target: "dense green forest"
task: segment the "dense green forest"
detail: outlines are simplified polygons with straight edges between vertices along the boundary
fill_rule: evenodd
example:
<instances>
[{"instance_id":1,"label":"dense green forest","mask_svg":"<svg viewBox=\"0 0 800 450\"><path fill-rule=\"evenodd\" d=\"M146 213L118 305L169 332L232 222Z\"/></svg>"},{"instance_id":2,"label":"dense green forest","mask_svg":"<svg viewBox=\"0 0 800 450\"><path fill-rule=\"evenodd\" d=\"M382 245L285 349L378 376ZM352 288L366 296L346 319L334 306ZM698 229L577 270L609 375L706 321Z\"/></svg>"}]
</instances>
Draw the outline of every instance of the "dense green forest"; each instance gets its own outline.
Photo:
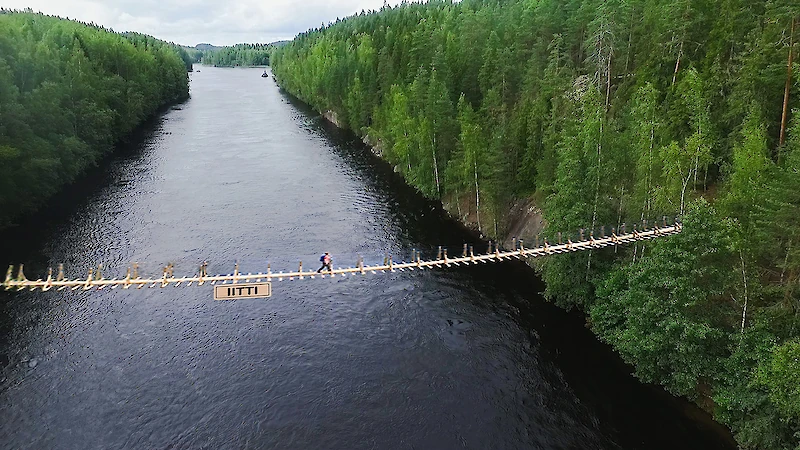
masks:
<instances>
[{"instance_id":1,"label":"dense green forest","mask_svg":"<svg viewBox=\"0 0 800 450\"><path fill-rule=\"evenodd\" d=\"M133 33L119 34L100 27L34 13L0 10L0 227L6 226L22 215L34 211L64 185L74 180L88 167L93 165L117 143L161 107L188 98L187 69L191 69L191 58L179 47L145 35Z\"/></svg>"},{"instance_id":2,"label":"dense green forest","mask_svg":"<svg viewBox=\"0 0 800 450\"><path fill-rule=\"evenodd\" d=\"M629 362L639 378L697 402L730 427L742 448L800 449L800 110L796 55L800 10L796 0L575 0L431 1L354 16L302 34L273 53L271 63L281 86L360 135L426 196L441 200L452 213L489 236L502 237L509 227L509 211L519 200L533 201L544 210L547 237L563 232L680 214L686 228L677 236L635 246L551 257L537 263L546 284L546 297L564 307L584 310L591 329Z\"/></svg>"},{"instance_id":3,"label":"dense green forest","mask_svg":"<svg viewBox=\"0 0 800 450\"><path fill-rule=\"evenodd\" d=\"M203 52L201 60L203 64L225 67L242 66L264 66L269 65L269 57L272 46L269 44L237 44L237 45L225 47L219 49Z\"/></svg>"}]
</instances>

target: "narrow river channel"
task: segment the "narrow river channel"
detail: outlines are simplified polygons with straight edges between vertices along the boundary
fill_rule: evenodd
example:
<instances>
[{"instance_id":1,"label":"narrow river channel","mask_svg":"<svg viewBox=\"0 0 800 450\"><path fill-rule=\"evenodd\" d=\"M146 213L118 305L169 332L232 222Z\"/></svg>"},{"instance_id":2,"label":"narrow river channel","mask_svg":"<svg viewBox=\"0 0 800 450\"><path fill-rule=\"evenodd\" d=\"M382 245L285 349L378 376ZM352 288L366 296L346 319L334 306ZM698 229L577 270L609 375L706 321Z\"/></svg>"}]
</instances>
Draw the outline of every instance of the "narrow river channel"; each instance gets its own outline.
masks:
<instances>
[{"instance_id":1,"label":"narrow river channel","mask_svg":"<svg viewBox=\"0 0 800 450\"><path fill-rule=\"evenodd\" d=\"M532 271L519 262L442 270L274 282L272 298L214 302L210 285L161 289L0 293L0 447L14 449L220 449L224 448L331 449L729 449L730 437L688 405L634 380L625 366L583 326L583 319L546 303L539 294L542 287ZM64 263L69 276L85 276L86 268L103 264L105 277L123 276L128 263L139 262L141 275L160 276L163 265L173 262L176 274L193 274L202 260L209 260L209 273L231 273L237 260L241 272L296 270L301 259L305 269L318 267L320 252L332 252L334 266L354 266L360 254L367 263L381 262L387 253L397 260L408 259L415 248L432 257L441 244L460 254L462 243L476 240L437 207L409 188L353 136L340 132L280 90L272 79L260 78L261 69L201 68L191 75L191 99L148 125L143 133L35 218L1 235L0 263L25 262L29 279L44 275L48 266Z\"/></svg>"}]
</instances>

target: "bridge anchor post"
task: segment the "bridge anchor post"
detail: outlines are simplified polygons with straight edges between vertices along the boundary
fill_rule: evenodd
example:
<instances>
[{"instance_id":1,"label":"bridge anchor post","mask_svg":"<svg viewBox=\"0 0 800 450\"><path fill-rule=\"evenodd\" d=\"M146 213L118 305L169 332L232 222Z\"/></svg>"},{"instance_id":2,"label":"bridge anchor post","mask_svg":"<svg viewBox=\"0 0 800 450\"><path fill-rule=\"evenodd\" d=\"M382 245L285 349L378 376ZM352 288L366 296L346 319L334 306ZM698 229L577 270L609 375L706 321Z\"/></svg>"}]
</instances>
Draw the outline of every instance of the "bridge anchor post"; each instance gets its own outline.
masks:
<instances>
[{"instance_id":1,"label":"bridge anchor post","mask_svg":"<svg viewBox=\"0 0 800 450\"><path fill-rule=\"evenodd\" d=\"M90 289L93 277L93 269L89 267L87 278L84 284L84 285L83 289L86 290Z\"/></svg>"},{"instance_id":2,"label":"bridge anchor post","mask_svg":"<svg viewBox=\"0 0 800 450\"><path fill-rule=\"evenodd\" d=\"M26 277L23 272L24 264L20 264L18 271L17 278L16 276L16 281L28 281Z\"/></svg>"},{"instance_id":3,"label":"bridge anchor post","mask_svg":"<svg viewBox=\"0 0 800 450\"><path fill-rule=\"evenodd\" d=\"M51 289L52 287L52 275L53 271L52 267L48 267L48 275L44 285L42 287L42 291L46 291Z\"/></svg>"},{"instance_id":4,"label":"bridge anchor post","mask_svg":"<svg viewBox=\"0 0 800 450\"><path fill-rule=\"evenodd\" d=\"M207 275L207 263L208 262L204 261L202 262L199 268L198 285L203 285L205 281L204 282L204 277L208 276Z\"/></svg>"},{"instance_id":5,"label":"bridge anchor post","mask_svg":"<svg viewBox=\"0 0 800 450\"><path fill-rule=\"evenodd\" d=\"M123 289L129 289L130 285L131 275L131 269L129 266L126 271L126 275L123 281ZM201 283L198 284L202 284L202 281Z\"/></svg>"}]
</instances>

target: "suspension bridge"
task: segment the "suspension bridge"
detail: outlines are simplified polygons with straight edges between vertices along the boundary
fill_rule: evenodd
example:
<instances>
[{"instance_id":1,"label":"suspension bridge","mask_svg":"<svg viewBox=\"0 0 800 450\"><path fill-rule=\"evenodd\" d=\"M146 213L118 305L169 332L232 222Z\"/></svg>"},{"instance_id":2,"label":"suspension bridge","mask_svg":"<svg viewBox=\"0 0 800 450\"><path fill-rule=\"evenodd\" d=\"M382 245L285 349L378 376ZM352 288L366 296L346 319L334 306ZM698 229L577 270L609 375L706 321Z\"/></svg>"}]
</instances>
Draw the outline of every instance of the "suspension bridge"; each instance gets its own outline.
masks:
<instances>
[{"instance_id":1,"label":"suspension bridge","mask_svg":"<svg viewBox=\"0 0 800 450\"><path fill-rule=\"evenodd\" d=\"M475 254L471 245L464 244L461 256L449 257L446 248L440 247L436 259L424 260L416 249L410 262L395 262L387 254L382 264L366 265L360 256L355 266L322 271L304 270L301 261L297 271L283 272L273 272L269 264L266 272L244 274L239 272L237 263L232 274L212 275L207 274L207 261L201 264L197 273L191 276L175 277L172 264L166 265L160 278L144 278L139 275L137 265L128 268L125 277L105 279L100 266L88 269L86 278L65 278L63 263L54 277L52 267L45 279L28 280L21 265L16 269L11 265L1 286L8 290L77 290L129 288L159 288L212 284L224 284L228 286L239 283L270 283L274 281L340 277L401 271L408 271L464 265L499 262L514 259L538 258L544 256L597 249L673 235L682 232L682 225L678 220L668 226L665 220L648 228L646 220L639 230L636 225L631 233L626 232L623 224L618 233L614 228L608 236L604 226L598 238L591 231L586 238L582 230L578 239L573 242L570 238L563 242L559 232L557 244L550 244L546 239L530 248L525 248L522 241L514 241L514 250L502 250L490 243L488 251L482 254ZM268 285L266 297L270 295L272 285Z\"/></svg>"}]
</instances>

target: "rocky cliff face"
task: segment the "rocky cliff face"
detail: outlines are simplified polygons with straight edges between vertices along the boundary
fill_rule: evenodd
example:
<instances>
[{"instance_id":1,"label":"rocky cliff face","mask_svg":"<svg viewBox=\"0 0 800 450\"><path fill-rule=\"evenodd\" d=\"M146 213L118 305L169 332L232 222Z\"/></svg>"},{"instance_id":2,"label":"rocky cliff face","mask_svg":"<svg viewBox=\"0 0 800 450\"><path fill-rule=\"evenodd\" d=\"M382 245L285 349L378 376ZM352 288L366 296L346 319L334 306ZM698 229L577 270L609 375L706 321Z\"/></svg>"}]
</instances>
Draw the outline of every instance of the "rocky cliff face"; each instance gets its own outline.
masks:
<instances>
[{"instance_id":1,"label":"rocky cliff face","mask_svg":"<svg viewBox=\"0 0 800 450\"><path fill-rule=\"evenodd\" d=\"M537 238L545 227L546 223L543 216L543 212L535 203L533 199L529 198L518 201L507 214L507 218L509 223L509 232L503 237L500 244L507 248L512 248L512 240L515 238L523 240L525 247L533 247Z\"/></svg>"},{"instance_id":2,"label":"rocky cliff face","mask_svg":"<svg viewBox=\"0 0 800 450\"><path fill-rule=\"evenodd\" d=\"M340 128L347 128L342 126L338 118L338 117L337 113L331 110L329 110L322 113L322 116L327 120L335 125Z\"/></svg>"}]
</instances>

